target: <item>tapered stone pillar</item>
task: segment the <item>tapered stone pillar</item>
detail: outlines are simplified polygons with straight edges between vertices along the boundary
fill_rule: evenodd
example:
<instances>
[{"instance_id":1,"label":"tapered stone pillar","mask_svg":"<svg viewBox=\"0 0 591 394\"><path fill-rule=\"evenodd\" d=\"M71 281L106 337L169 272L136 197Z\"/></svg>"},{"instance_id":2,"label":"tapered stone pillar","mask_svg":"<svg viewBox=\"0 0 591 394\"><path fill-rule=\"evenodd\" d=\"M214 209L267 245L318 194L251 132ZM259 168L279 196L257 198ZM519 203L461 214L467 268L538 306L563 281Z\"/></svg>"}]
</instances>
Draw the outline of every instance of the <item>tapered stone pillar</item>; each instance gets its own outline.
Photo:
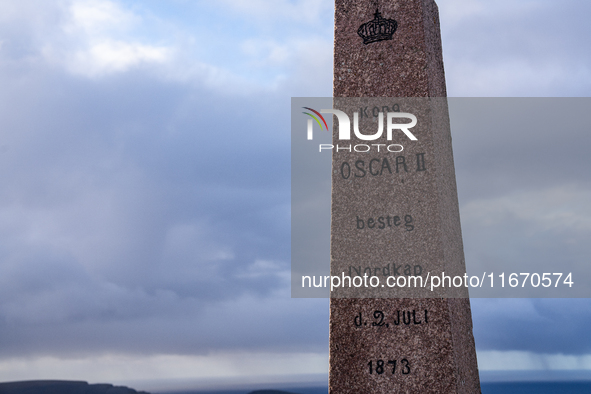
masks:
<instances>
[{"instance_id":1,"label":"tapered stone pillar","mask_svg":"<svg viewBox=\"0 0 591 394\"><path fill-rule=\"evenodd\" d=\"M383 281L387 276L402 277L415 274L425 276L425 272L462 271L464 261L449 123L445 101L440 98L435 110L418 116L417 141L411 141L401 134L404 150L397 152L382 151L377 152L333 151L331 243L331 275L378 275ZM402 393L479 393L480 389L469 302L469 298L389 298L382 296L361 298L334 292L330 308L330 368L329 385L331 394ZM380 111L412 111L405 98L412 97L433 98L446 96L438 11L434 0L335 0L334 92L335 102L344 97L384 97L389 108L377 107ZM365 113L362 105L358 111L362 119L360 125L377 125L370 105ZM334 145L343 145L334 134Z\"/></svg>"}]
</instances>

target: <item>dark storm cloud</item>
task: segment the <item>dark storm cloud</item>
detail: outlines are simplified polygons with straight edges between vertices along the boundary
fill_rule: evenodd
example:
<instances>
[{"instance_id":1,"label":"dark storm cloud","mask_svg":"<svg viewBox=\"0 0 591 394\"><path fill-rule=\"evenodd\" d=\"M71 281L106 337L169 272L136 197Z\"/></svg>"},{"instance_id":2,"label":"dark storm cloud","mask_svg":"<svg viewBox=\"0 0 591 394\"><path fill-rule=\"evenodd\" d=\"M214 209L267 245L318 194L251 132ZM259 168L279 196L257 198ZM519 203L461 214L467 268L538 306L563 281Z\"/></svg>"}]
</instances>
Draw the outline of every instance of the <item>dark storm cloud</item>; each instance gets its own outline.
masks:
<instances>
[{"instance_id":1,"label":"dark storm cloud","mask_svg":"<svg viewBox=\"0 0 591 394\"><path fill-rule=\"evenodd\" d=\"M202 354L212 351L244 349L255 351L317 351L325 348L327 301L289 299L290 213L289 96L275 89L258 86L213 66L200 64L189 56L158 68L154 64L137 62L142 51L167 53L134 41L117 41L102 27L138 18L108 2L80 3L79 20L72 20L67 3L42 8L32 0L17 7L0 3L0 8L13 18L0 18L0 94L2 127L0 133L0 233L4 241L0 244L0 333L3 356L126 353ZM285 81L283 87L292 90L323 86L315 64L330 56L316 56L317 62L297 62L305 49L312 55L326 44L299 42L290 55L289 71L306 77L304 82ZM67 36L72 28L77 37Z\"/></svg>"},{"instance_id":2,"label":"dark storm cloud","mask_svg":"<svg viewBox=\"0 0 591 394\"><path fill-rule=\"evenodd\" d=\"M116 77L96 82L71 78L58 72L45 71L32 76L22 72L17 78L4 78L2 118L7 126L3 134L1 209L3 242L1 249L2 337L6 339L3 354L37 351L103 350L180 352L239 347L255 348L303 346L318 334L297 326L298 317L286 303L289 265L289 126L280 120L290 103L269 96L221 97L210 91L190 89L175 83L156 82L143 75ZM240 299L248 299L240 312L233 309ZM237 324L242 328L239 332L221 334ZM207 313L212 320L211 328L200 318ZM312 314L326 315L324 308L315 307Z\"/></svg>"},{"instance_id":3,"label":"dark storm cloud","mask_svg":"<svg viewBox=\"0 0 591 394\"><path fill-rule=\"evenodd\" d=\"M497 1L493 2L473 0L442 0L438 2L442 17L442 30L445 66L448 83L448 93L453 96L567 96L588 96L591 89L591 54L584 49L591 33L591 28L584 18L591 10L591 5L583 0L553 1Z\"/></svg>"},{"instance_id":4,"label":"dark storm cloud","mask_svg":"<svg viewBox=\"0 0 591 394\"><path fill-rule=\"evenodd\" d=\"M590 189L588 148L591 144L586 127L532 127L532 123L544 126L544 119L563 119L575 110L579 117L588 118L588 102L578 101L557 110L550 109L521 120L516 115L514 124L497 124L502 117L486 111L462 113L472 119L483 117L479 129L462 129L462 118L452 116L452 129L466 262L494 269L499 262L554 267L559 271L572 263L587 264L591 253L587 240L591 234L588 198ZM585 1L492 2L440 0L438 4L441 12L444 55L449 94L456 96L588 96L591 91L591 54L583 49L591 34L591 26L584 21L591 5ZM472 299L475 338L478 350L520 350L538 353L556 353L577 354L588 353L591 342L584 329L588 324L590 307L588 299L536 299L504 299L494 300Z\"/></svg>"},{"instance_id":5,"label":"dark storm cloud","mask_svg":"<svg viewBox=\"0 0 591 394\"><path fill-rule=\"evenodd\" d=\"M450 103L453 141L455 152L454 158L458 177L463 181L460 198L467 199L496 196L510 192L543 189L576 183L581 186L591 186L591 176L587 170L589 162L587 150L591 143L591 135L586 131L591 123L591 116L588 111L591 100L586 98L564 98L560 99L540 98L522 99L518 98L458 99L451 98Z\"/></svg>"},{"instance_id":6,"label":"dark storm cloud","mask_svg":"<svg viewBox=\"0 0 591 394\"><path fill-rule=\"evenodd\" d=\"M591 123L589 116L591 102L588 98L546 99L451 99L450 106L454 144L454 153L461 210L465 255L468 268L489 272L563 272L567 274L571 271L586 273L591 252L588 240L591 235L591 178L587 170L591 165L586 149L591 142L586 131ZM591 318L589 299L506 299L492 300L472 299L476 346L481 350L520 350L541 353L583 354L590 352L591 340L583 329ZM587 279L575 273L574 281L580 288Z\"/></svg>"},{"instance_id":7,"label":"dark storm cloud","mask_svg":"<svg viewBox=\"0 0 591 394\"><path fill-rule=\"evenodd\" d=\"M557 299L472 299L472 306L474 325L474 333L479 350L508 350L529 351L535 353L550 354L554 353L579 355L591 353L591 340L589 340L588 329L591 319L589 312L589 299L571 299L567 300Z\"/></svg>"},{"instance_id":8,"label":"dark storm cloud","mask_svg":"<svg viewBox=\"0 0 591 394\"><path fill-rule=\"evenodd\" d=\"M282 65L285 79L262 88L236 84L233 78L216 85L203 76L176 79L163 77L147 65L96 78L73 72L54 58L50 61L40 55L43 39L55 35L64 16L52 7L25 2L32 18L1 19L0 74L0 238L0 349L3 356L83 354L109 352L202 354L212 350L326 351L328 313L326 300L289 300L289 95L331 95L330 36L311 47L310 42L270 43L295 54ZM563 215L554 241L534 219L536 213L490 224L487 206L511 214L527 204L507 205L502 198L521 201L554 188L565 191L565 212L581 218L581 201L589 189L587 149L590 141L586 130L526 130L519 125L515 128L494 127L453 132L467 261L506 258L554 259L565 241L575 246L567 255L578 261L590 255L584 242L588 227L576 232ZM482 12L450 24L443 19L445 57L450 94L481 95L589 95L586 12L587 2L539 2L532 12L512 13L517 2L495 4L496 14ZM472 301L478 348L579 354L589 349L583 330L590 318L586 301L504 300L496 302ZM210 58L242 57L234 41L231 51L222 49ZM538 210L556 207L549 198L534 207ZM264 67L263 79L278 76ZM441 0L440 9L457 3ZM528 231L507 231L506 224L519 229ZM244 63L228 65L238 70Z\"/></svg>"}]
</instances>

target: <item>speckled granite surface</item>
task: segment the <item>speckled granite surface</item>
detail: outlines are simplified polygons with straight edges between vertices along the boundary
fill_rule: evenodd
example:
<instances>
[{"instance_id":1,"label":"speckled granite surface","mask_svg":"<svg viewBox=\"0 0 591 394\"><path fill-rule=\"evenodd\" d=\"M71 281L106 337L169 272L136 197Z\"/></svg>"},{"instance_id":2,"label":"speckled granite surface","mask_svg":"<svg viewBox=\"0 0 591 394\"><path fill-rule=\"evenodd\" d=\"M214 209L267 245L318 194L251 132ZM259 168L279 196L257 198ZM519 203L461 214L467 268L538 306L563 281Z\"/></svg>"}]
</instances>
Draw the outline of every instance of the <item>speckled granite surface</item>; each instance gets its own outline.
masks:
<instances>
[{"instance_id":1,"label":"speckled granite surface","mask_svg":"<svg viewBox=\"0 0 591 394\"><path fill-rule=\"evenodd\" d=\"M419 127L419 144L405 143L405 164L390 177L371 176L346 179L338 172L345 161L363 160L366 167L372 158L383 160L389 153L368 154L350 153L333 155L333 179L331 253L331 273L336 276L347 267L383 266L387 264L422 266L426 269L462 269L464 262L449 124L445 115L440 113ZM330 332L330 393L480 393L480 388L472 328L469 300L452 298L332 298L331 303ZM356 1L336 0L335 20L334 97L446 97L437 5L432 0ZM375 17L377 5L383 18L396 20L397 27L392 39L365 44L357 32L359 27ZM365 221L381 216L412 215L414 228L408 231L362 231L356 225L358 218ZM421 154L426 163L425 170L413 172L411 166L420 167ZM395 156L388 156L393 164L397 160Z\"/></svg>"}]
</instances>

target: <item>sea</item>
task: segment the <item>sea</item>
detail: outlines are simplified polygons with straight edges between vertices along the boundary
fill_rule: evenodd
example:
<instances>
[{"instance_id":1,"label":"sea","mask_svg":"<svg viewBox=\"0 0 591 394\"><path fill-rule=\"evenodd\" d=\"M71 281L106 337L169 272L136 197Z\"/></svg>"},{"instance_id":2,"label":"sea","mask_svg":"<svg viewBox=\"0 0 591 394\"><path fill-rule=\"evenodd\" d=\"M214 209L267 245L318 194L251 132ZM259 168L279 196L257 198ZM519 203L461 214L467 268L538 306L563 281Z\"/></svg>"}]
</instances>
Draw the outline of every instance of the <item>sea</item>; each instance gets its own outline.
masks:
<instances>
[{"instance_id":1,"label":"sea","mask_svg":"<svg viewBox=\"0 0 591 394\"><path fill-rule=\"evenodd\" d=\"M490 383L481 383L482 394L576 394L591 393L591 382L494 382ZM328 387L309 387L301 388L295 387L293 388L281 388L282 391L297 394L328 394ZM247 394L252 392L252 390L233 390L231 391L192 391L174 392L174 394ZM170 393L160 393L164 394Z\"/></svg>"},{"instance_id":2,"label":"sea","mask_svg":"<svg viewBox=\"0 0 591 394\"><path fill-rule=\"evenodd\" d=\"M591 394L591 370L535 370L513 371L486 371L480 371L481 390L483 394L580 394L584 393ZM258 390L279 390L284 393L303 394L328 394L328 375L319 374L315 375L303 376L300 381L291 383L269 382L262 384L241 384L235 381L233 386L226 385L222 390L221 384L210 385L208 390L204 386L199 390L195 390L195 386L184 386L192 389L184 390L179 388L175 391L169 391L147 390L155 394L248 394Z\"/></svg>"}]
</instances>

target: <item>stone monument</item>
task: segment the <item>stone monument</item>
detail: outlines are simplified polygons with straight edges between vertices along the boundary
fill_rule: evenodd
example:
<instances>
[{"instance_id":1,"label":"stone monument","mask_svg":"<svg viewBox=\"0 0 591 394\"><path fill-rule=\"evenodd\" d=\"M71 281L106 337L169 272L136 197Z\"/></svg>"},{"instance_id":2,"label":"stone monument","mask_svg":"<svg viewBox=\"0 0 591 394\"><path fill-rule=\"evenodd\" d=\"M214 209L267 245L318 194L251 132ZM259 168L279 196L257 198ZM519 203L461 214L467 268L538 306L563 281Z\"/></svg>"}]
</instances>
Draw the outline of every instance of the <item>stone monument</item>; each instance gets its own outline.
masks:
<instances>
[{"instance_id":1,"label":"stone monument","mask_svg":"<svg viewBox=\"0 0 591 394\"><path fill-rule=\"evenodd\" d=\"M464 267L464 261L449 123L444 99L439 99L438 116L420 116L417 128L418 142L404 146L404 150L393 153L384 150L372 153L333 151L331 227L331 275L387 275L397 277L411 274L422 275L432 268L439 273L451 267ZM392 298L380 296L339 296L337 291L330 301L330 361L329 392L333 394L402 393L480 393L480 387L472 328L469 299L444 297ZM405 98L445 98L446 94L438 11L434 0L335 0L334 90L335 103L341 98L391 98L401 103L383 111L405 111ZM372 118L372 106L366 111L359 106L360 125Z\"/></svg>"}]
</instances>

